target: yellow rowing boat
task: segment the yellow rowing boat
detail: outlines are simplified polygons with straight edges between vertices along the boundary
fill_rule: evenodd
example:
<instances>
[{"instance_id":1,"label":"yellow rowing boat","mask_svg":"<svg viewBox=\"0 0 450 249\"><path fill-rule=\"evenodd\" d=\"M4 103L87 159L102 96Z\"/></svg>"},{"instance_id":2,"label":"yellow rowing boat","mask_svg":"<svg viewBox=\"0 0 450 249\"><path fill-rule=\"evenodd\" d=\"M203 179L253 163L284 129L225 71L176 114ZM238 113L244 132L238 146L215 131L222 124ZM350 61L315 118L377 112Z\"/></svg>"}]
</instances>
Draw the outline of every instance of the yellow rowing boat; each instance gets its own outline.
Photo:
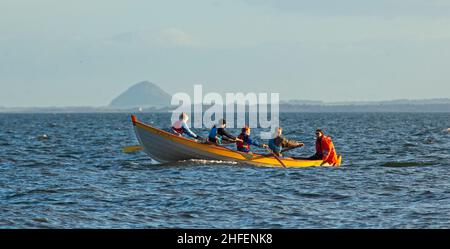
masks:
<instances>
[{"instance_id":1,"label":"yellow rowing boat","mask_svg":"<svg viewBox=\"0 0 450 249\"><path fill-rule=\"evenodd\" d=\"M217 160L240 162L258 166L273 167L282 167L282 164L272 155L266 155L251 153L246 153L237 151L218 145L207 143L197 140L188 139L184 137L173 134L154 127L137 120L136 116L132 115L132 121L137 138L143 150L152 158L160 163L164 163L177 161L194 159ZM293 158L280 158L283 163L286 167L302 167L325 166L322 160L295 159ZM339 163L334 166L339 166L341 162L341 157L339 154Z\"/></svg>"}]
</instances>

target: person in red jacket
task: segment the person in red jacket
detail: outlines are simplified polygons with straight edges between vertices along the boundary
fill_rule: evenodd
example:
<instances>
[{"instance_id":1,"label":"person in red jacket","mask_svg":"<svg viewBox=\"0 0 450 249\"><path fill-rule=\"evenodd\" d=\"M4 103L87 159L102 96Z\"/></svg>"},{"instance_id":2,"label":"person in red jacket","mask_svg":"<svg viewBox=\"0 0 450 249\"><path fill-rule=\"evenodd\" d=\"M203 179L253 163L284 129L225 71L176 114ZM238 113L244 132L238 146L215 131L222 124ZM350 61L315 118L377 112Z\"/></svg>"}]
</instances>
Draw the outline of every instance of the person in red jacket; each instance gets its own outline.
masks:
<instances>
[{"instance_id":1,"label":"person in red jacket","mask_svg":"<svg viewBox=\"0 0 450 249\"><path fill-rule=\"evenodd\" d=\"M338 158L331 137L327 136L325 136L323 131L321 129L317 129L315 135L316 133L316 153L309 159L322 160L323 160L324 164L335 165L338 163Z\"/></svg>"}]
</instances>

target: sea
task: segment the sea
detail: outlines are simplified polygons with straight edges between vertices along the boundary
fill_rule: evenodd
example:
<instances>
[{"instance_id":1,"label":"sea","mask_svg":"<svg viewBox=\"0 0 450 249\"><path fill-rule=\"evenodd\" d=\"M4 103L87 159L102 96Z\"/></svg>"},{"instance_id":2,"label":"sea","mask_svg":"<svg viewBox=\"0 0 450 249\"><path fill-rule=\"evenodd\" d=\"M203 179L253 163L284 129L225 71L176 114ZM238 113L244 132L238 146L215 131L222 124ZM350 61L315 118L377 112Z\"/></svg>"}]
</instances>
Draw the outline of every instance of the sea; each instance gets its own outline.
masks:
<instances>
[{"instance_id":1,"label":"sea","mask_svg":"<svg viewBox=\"0 0 450 249\"><path fill-rule=\"evenodd\" d=\"M258 228L450 228L450 113L280 113L280 121L286 137L302 141L306 146L290 151L286 156L309 156L313 154L315 143L314 130L321 127L332 138L337 151L344 158L341 167L282 168L278 167L268 168L223 161L192 160L159 165L143 152L123 154L122 147L137 144L129 113L95 113L89 114L61 113L57 114L0 114L0 228ZM138 119L157 127L166 128L170 125L170 113L139 113ZM193 129L204 137L207 133L206 129ZM238 134L238 129L230 129L231 133ZM252 129L256 138L259 129Z\"/></svg>"}]
</instances>

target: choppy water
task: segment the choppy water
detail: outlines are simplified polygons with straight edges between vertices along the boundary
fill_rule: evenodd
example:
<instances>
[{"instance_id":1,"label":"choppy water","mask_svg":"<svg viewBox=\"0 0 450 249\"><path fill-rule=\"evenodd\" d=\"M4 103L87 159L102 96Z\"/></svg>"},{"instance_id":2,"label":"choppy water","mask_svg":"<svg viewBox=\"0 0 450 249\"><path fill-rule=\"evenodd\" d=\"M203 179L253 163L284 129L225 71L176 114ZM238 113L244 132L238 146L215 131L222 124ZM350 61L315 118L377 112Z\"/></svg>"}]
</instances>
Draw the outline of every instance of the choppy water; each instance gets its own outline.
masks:
<instances>
[{"instance_id":1,"label":"choppy water","mask_svg":"<svg viewBox=\"0 0 450 249\"><path fill-rule=\"evenodd\" d=\"M264 168L221 162L192 161L165 165L153 165L145 153L125 154L121 152L122 146L135 144L136 140L128 114L0 114L0 228L450 228L450 130L450 114L375 114L281 114L281 121L287 136L304 141L306 146L292 153L304 156L312 154L314 149L314 129L322 126L333 136L336 149L345 157L341 168L316 168L294 169ZM165 114L141 114L139 118L160 127L167 127L169 116Z\"/></svg>"}]
</instances>

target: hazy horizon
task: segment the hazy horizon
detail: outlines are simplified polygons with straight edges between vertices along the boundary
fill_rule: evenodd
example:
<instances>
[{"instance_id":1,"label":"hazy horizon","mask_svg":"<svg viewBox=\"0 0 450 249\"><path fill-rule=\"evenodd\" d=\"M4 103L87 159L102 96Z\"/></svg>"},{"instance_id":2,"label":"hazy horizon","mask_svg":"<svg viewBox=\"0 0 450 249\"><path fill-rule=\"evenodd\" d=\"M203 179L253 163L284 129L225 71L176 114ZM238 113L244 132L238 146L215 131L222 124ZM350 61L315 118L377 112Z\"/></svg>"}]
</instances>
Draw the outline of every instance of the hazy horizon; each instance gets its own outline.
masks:
<instances>
[{"instance_id":1,"label":"hazy horizon","mask_svg":"<svg viewBox=\"0 0 450 249\"><path fill-rule=\"evenodd\" d=\"M194 84L203 84L205 92L279 92L281 101L293 99L330 102L353 101L385 101L401 99L433 99L450 97L450 74L447 69L450 56L450 2L442 0L382 0L374 2L324 0L319 2L286 0L172 1L76 1L43 0L39 1L14 0L0 0L0 107L32 107L107 106L111 100L135 83L147 80L156 84L171 95L181 91L191 93Z\"/></svg>"}]
</instances>

